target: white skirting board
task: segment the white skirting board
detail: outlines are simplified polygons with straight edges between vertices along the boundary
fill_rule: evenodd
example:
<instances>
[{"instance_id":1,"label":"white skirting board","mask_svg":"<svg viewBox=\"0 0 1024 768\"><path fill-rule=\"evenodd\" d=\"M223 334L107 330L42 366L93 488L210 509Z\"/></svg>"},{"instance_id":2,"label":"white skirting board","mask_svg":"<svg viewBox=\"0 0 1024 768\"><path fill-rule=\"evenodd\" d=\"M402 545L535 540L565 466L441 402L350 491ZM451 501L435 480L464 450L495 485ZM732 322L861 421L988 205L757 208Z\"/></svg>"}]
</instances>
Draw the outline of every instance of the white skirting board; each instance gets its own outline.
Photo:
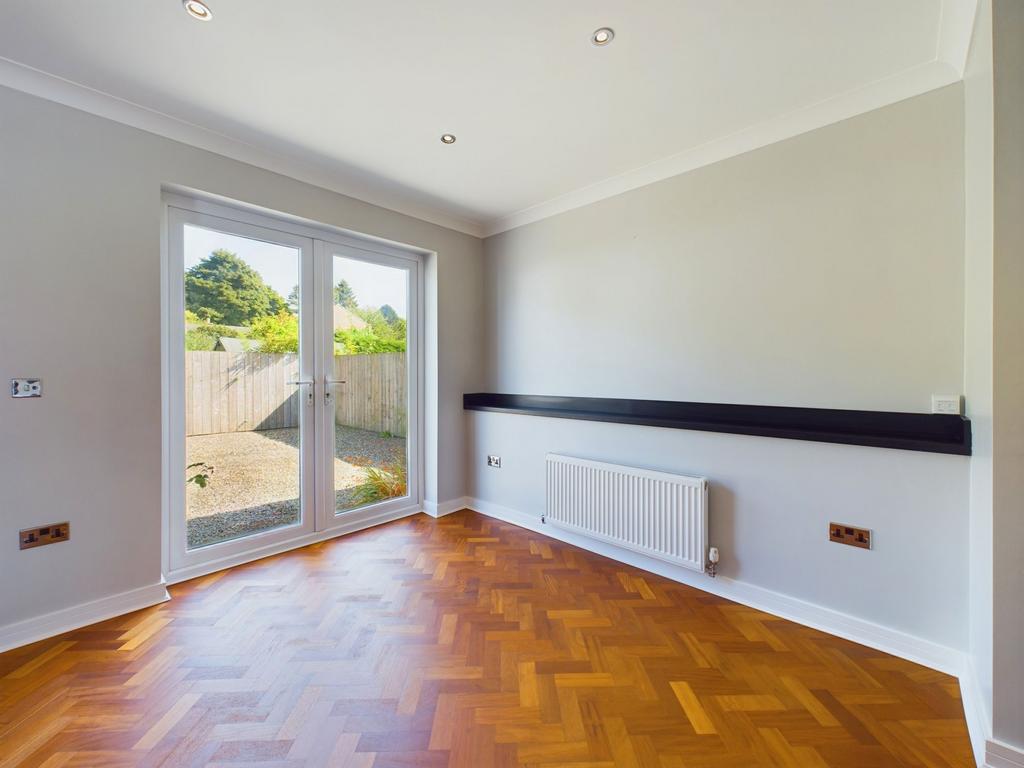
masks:
<instances>
[{"instance_id":1,"label":"white skirting board","mask_svg":"<svg viewBox=\"0 0 1024 768\"><path fill-rule=\"evenodd\" d=\"M986 754L987 762L984 764L989 768L1024 768L1024 750L993 740L988 740L986 747Z\"/></svg>"},{"instance_id":2,"label":"white skirting board","mask_svg":"<svg viewBox=\"0 0 1024 768\"><path fill-rule=\"evenodd\" d=\"M435 518L439 518L469 507L470 501L466 496L443 502L436 502L425 500L423 504L424 512L429 515Z\"/></svg>"},{"instance_id":3,"label":"white skirting board","mask_svg":"<svg viewBox=\"0 0 1024 768\"><path fill-rule=\"evenodd\" d=\"M155 605L170 599L165 583L162 578L158 583L113 595L0 627L0 652L5 651L48 638L66 632Z\"/></svg>"},{"instance_id":4,"label":"white skirting board","mask_svg":"<svg viewBox=\"0 0 1024 768\"><path fill-rule=\"evenodd\" d=\"M959 678L961 697L968 729L971 736L972 746L976 762L980 766L986 766L986 751L988 739L991 735L991 721L989 713L989 707L985 703L983 694L979 685L975 667L969 654L964 654L964 662Z\"/></svg>"},{"instance_id":5,"label":"white skirting board","mask_svg":"<svg viewBox=\"0 0 1024 768\"><path fill-rule=\"evenodd\" d=\"M466 498L464 506L477 512L539 533L713 594L946 673L958 678L973 749L979 766L984 766L987 745L989 766L1003 768L1024 768L1024 763L994 763L988 718L968 656L964 652L846 614L747 583L720 576L713 578L610 544L578 535L542 523L539 514L533 515L480 499Z\"/></svg>"},{"instance_id":6,"label":"white skirting board","mask_svg":"<svg viewBox=\"0 0 1024 768\"><path fill-rule=\"evenodd\" d=\"M747 583L720 576L714 578L609 544L569 533L541 523L539 515L532 515L473 498L468 506L475 511L537 532L627 564L635 566L670 579L801 624L833 634L952 675L960 676L963 666L963 652L827 608Z\"/></svg>"}]
</instances>

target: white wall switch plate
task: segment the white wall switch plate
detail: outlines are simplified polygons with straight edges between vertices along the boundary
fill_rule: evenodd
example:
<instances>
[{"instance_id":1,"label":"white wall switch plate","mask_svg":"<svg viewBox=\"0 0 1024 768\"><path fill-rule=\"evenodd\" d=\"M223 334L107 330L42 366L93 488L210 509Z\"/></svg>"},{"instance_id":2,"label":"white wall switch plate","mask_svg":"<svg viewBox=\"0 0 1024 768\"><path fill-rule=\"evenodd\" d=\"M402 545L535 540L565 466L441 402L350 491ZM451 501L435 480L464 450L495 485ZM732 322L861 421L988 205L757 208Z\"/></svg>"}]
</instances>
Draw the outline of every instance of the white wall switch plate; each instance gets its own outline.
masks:
<instances>
[{"instance_id":1,"label":"white wall switch plate","mask_svg":"<svg viewBox=\"0 0 1024 768\"><path fill-rule=\"evenodd\" d=\"M959 395L932 395L932 414L944 414L961 415L961 399Z\"/></svg>"},{"instance_id":2,"label":"white wall switch plate","mask_svg":"<svg viewBox=\"0 0 1024 768\"><path fill-rule=\"evenodd\" d=\"M41 380L30 378L17 378L11 380L11 396L14 398L22 398L41 397Z\"/></svg>"}]
</instances>

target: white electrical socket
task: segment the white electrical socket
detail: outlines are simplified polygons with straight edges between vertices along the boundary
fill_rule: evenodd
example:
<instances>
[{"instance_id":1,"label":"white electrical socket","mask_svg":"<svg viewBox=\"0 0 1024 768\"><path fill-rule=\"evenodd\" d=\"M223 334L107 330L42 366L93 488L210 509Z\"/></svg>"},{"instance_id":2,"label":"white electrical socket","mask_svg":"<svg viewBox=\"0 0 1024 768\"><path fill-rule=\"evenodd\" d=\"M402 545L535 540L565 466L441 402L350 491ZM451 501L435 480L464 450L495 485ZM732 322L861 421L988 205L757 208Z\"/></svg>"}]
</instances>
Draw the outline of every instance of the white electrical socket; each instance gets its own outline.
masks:
<instances>
[{"instance_id":1,"label":"white electrical socket","mask_svg":"<svg viewBox=\"0 0 1024 768\"><path fill-rule=\"evenodd\" d=\"M933 414L944 414L961 415L961 399L959 395L932 395L931 400Z\"/></svg>"}]
</instances>

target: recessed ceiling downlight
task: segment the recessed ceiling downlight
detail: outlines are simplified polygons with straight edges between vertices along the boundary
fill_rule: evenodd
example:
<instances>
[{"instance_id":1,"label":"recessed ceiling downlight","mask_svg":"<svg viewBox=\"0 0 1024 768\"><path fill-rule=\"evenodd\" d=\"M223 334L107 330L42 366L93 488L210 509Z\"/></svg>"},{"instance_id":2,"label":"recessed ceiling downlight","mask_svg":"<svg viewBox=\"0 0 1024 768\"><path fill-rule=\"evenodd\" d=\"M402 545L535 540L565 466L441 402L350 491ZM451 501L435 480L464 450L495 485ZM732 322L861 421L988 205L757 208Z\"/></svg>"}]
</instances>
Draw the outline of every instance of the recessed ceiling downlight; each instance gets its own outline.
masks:
<instances>
[{"instance_id":1,"label":"recessed ceiling downlight","mask_svg":"<svg viewBox=\"0 0 1024 768\"><path fill-rule=\"evenodd\" d=\"M603 27L594 31L591 37L591 42L596 46L604 46L609 44L614 39L615 33L611 28Z\"/></svg>"},{"instance_id":2,"label":"recessed ceiling downlight","mask_svg":"<svg viewBox=\"0 0 1024 768\"><path fill-rule=\"evenodd\" d=\"M187 13L194 18L203 21L208 21L212 19L212 12L208 6L201 0L183 0L183 6Z\"/></svg>"},{"instance_id":3,"label":"recessed ceiling downlight","mask_svg":"<svg viewBox=\"0 0 1024 768\"><path fill-rule=\"evenodd\" d=\"M440 137L441 142L447 145L455 144L456 140L456 136L454 134L446 133Z\"/></svg>"}]
</instances>

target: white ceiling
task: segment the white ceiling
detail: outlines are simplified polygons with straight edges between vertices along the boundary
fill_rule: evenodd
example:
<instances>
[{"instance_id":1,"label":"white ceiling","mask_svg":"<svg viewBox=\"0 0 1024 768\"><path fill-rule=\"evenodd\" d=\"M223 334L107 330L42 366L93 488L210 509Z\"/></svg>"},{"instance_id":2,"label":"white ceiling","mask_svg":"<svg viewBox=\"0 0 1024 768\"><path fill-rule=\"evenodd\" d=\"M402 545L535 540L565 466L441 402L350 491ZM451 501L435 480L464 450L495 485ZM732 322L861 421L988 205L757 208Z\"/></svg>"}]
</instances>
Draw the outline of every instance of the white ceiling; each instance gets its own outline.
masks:
<instances>
[{"instance_id":1,"label":"white ceiling","mask_svg":"<svg viewBox=\"0 0 1024 768\"><path fill-rule=\"evenodd\" d=\"M328 186L362 198L476 234L496 232L954 81L961 76L975 0L520 0L511 3L494 0L209 0L215 19L206 24L187 17L178 0L48 0L41 2L4 2L0 40L0 81ZM604 49L590 45L589 34L600 25L615 28L615 41ZM459 136L453 147L438 141L444 131Z\"/></svg>"}]
</instances>

